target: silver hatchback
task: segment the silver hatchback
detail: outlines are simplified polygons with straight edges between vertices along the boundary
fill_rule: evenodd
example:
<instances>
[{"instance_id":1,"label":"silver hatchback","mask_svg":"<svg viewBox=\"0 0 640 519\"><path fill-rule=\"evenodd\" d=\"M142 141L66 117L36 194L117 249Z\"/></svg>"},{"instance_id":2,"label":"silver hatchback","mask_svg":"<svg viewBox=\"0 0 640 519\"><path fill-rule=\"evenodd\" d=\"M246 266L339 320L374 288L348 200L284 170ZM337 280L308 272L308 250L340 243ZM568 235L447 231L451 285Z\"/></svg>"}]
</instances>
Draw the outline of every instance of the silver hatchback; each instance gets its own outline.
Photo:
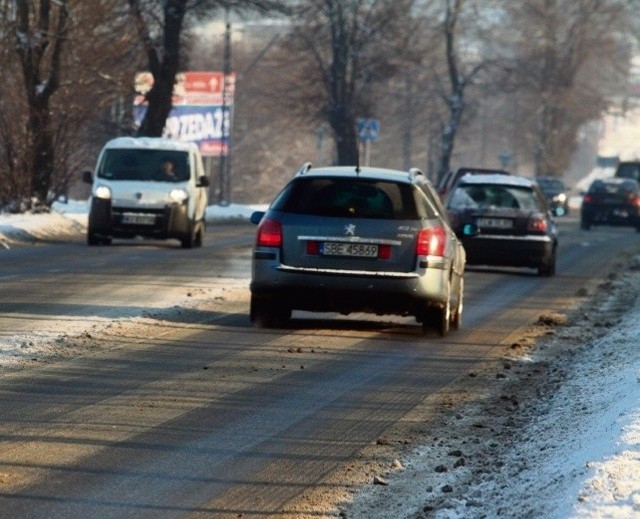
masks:
<instances>
[{"instance_id":1,"label":"silver hatchback","mask_svg":"<svg viewBox=\"0 0 640 519\"><path fill-rule=\"evenodd\" d=\"M265 212L255 212L250 220L258 225L252 263L250 319L255 326L276 327L286 325L293 309L324 312L390 314L415 317L425 331L434 328L443 336L452 328L459 328L462 320L465 260L465 250L448 223L446 212L432 185L419 170L402 171L364 167L337 167L313 168L307 163L284 188Z\"/></svg>"}]
</instances>

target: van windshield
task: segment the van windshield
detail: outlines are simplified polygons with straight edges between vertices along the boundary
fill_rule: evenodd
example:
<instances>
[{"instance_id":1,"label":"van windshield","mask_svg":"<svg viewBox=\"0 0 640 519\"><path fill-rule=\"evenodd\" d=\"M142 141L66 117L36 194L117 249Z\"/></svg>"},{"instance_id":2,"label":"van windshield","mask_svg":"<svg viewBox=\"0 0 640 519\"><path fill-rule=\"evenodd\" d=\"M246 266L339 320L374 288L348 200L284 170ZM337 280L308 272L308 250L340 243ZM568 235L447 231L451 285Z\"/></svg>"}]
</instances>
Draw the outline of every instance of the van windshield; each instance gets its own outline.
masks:
<instances>
[{"instance_id":1,"label":"van windshield","mask_svg":"<svg viewBox=\"0 0 640 519\"><path fill-rule=\"evenodd\" d=\"M170 150L128 149L107 149L103 155L96 175L100 178L114 180L147 181L180 182L188 180L190 176L187 152Z\"/></svg>"}]
</instances>

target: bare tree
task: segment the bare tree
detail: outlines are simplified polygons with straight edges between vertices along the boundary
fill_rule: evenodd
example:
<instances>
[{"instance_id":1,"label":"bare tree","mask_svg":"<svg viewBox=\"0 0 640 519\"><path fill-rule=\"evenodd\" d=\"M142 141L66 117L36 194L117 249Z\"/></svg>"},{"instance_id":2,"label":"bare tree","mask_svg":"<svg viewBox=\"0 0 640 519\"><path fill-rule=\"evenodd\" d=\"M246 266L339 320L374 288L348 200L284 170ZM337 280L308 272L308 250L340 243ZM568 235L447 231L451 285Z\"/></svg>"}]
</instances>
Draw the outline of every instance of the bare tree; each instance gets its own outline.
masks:
<instances>
[{"instance_id":1,"label":"bare tree","mask_svg":"<svg viewBox=\"0 0 640 519\"><path fill-rule=\"evenodd\" d=\"M58 194L67 193L77 177L77 170L93 133L86 131L100 119L102 110L115 99L132 92L131 71L139 67L129 60L131 41L122 23L126 19L119 0L103 0L87 5L79 0L40 2L17 2L13 0L0 0L0 57L3 73L0 91L0 175L1 180L0 203L19 209L28 207L34 203L49 205Z\"/></svg>"},{"instance_id":2,"label":"bare tree","mask_svg":"<svg viewBox=\"0 0 640 519\"><path fill-rule=\"evenodd\" d=\"M629 14L624 1L612 0L526 0L517 4L510 4L508 8L520 38L516 48L518 59L517 74L518 82L517 89L528 102L523 108L522 122L533 154L534 174L538 176L559 176L565 171L576 147L576 137L581 126L588 121L598 119L610 101L611 84L625 84L611 78L622 78L623 71L628 69L628 57L619 43L625 23L623 18Z\"/></svg>"},{"instance_id":3,"label":"bare tree","mask_svg":"<svg viewBox=\"0 0 640 519\"><path fill-rule=\"evenodd\" d=\"M479 33L478 28L482 4L473 0L445 0L443 20L440 26L443 43L446 82L441 81L440 76L433 77L440 96L446 107L446 115L441 127L440 152L437 169L438 180L449 170L456 139L463 116L468 107L466 102L467 90L477 82L480 74L495 65L497 61L494 55L486 52L488 48ZM468 24L460 25L464 16L465 21L473 20L473 32ZM484 7L491 10L491 16L495 16L494 6L485 3ZM466 42L466 47L462 46L461 41Z\"/></svg>"},{"instance_id":4,"label":"bare tree","mask_svg":"<svg viewBox=\"0 0 640 519\"><path fill-rule=\"evenodd\" d=\"M152 87L145 95L148 106L138 131L139 135L154 136L162 135L166 121L172 107L172 96L176 75L181 69L181 46L184 36L185 19L188 15L197 18L220 9L255 9L266 12L273 10L284 10L283 2L275 0L168 0L161 2L154 0L127 0L147 57L147 66L154 79Z\"/></svg>"},{"instance_id":5,"label":"bare tree","mask_svg":"<svg viewBox=\"0 0 640 519\"><path fill-rule=\"evenodd\" d=\"M54 138L52 134L50 104L51 97L60 85L61 58L68 31L69 12L66 0L41 0L34 2L23 0L16 0L16 21L15 26L16 50L19 56L28 108L28 130L29 140L33 154L31 172L31 193L41 201L47 201L53 172L54 154Z\"/></svg>"},{"instance_id":6,"label":"bare tree","mask_svg":"<svg viewBox=\"0 0 640 519\"><path fill-rule=\"evenodd\" d=\"M408 29L413 0L354 0L347 2L335 0L308 0L299 3L291 36L285 41L286 49L287 69L293 81L285 94L291 101L291 109L315 122L327 121L332 131L339 164L356 165L359 159L357 118L376 116L372 101L374 85L393 75L404 58L408 46L402 45L413 35Z\"/></svg>"}]
</instances>

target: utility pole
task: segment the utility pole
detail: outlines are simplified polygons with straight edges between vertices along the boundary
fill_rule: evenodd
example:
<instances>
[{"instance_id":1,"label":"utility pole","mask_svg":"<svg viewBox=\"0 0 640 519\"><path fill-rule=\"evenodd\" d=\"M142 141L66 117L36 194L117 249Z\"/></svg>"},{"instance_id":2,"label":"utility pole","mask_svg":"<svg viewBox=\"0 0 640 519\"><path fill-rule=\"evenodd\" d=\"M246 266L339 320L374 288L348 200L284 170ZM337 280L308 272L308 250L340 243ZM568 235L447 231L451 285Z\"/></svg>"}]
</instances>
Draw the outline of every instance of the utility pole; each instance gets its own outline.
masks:
<instances>
[{"instance_id":1,"label":"utility pole","mask_svg":"<svg viewBox=\"0 0 640 519\"><path fill-rule=\"evenodd\" d=\"M224 47L223 79L222 102L222 110L223 114L221 126L222 139L224 139L226 134L229 134L227 141L228 145L226 150L221 149L219 168L219 190L218 199L219 205L228 205L231 201L231 187L229 163L230 159L229 155L231 146L230 140L230 130L227 126L228 118L230 124L230 118L226 117L229 108L228 97L228 82L231 72L231 28L229 8L228 3L225 7L225 24Z\"/></svg>"}]
</instances>

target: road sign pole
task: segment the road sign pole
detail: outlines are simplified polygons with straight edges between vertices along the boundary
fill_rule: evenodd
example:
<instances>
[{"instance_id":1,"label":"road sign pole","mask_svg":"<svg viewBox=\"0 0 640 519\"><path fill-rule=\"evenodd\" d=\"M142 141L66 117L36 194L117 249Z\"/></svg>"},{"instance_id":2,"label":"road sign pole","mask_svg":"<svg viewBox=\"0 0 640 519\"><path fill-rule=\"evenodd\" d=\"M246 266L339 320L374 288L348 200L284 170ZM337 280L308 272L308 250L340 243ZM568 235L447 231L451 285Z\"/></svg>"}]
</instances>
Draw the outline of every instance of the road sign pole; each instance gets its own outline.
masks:
<instances>
[{"instance_id":1,"label":"road sign pole","mask_svg":"<svg viewBox=\"0 0 640 519\"><path fill-rule=\"evenodd\" d=\"M368 168L370 165L371 143L371 140L367 140L366 142L365 140L365 164Z\"/></svg>"}]
</instances>

